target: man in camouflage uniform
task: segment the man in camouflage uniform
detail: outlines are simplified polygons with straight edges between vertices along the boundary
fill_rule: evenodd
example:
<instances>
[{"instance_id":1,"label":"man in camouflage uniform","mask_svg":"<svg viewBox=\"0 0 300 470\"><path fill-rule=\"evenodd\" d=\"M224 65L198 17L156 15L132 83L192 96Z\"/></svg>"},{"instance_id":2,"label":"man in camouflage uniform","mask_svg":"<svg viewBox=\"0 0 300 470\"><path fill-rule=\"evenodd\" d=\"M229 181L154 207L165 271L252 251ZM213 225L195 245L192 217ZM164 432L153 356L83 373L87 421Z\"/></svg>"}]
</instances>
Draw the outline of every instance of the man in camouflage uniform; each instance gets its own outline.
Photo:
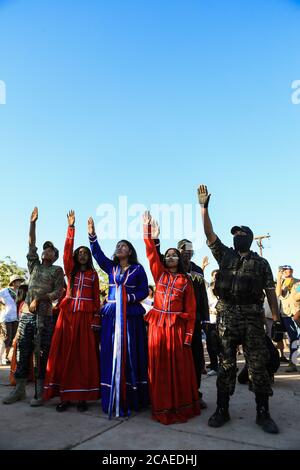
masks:
<instances>
[{"instance_id":1,"label":"man in camouflage uniform","mask_svg":"<svg viewBox=\"0 0 300 470\"><path fill-rule=\"evenodd\" d=\"M44 380L53 331L52 302L58 300L63 290L64 276L62 268L52 264L59 258L59 252L54 246L52 242L45 242L43 246L42 261L40 261L37 253L36 240L36 222L38 218L38 210L36 207L32 213L30 222L29 245L29 251L27 257L30 277L27 296L23 305L18 330L17 357L17 368L15 373L16 385L15 389L3 401L4 404L11 404L26 397L25 389L29 373L30 359L34 351L35 361L36 392L35 397L30 401L31 406L42 406L43 379Z\"/></svg>"},{"instance_id":2,"label":"man in camouflage uniform","mask_svg":"<svg viewBox=\"0 0 300 470\"><path fill-rule=\"evenodd\" d=\"M193 246L192 242L184 238L183 240L179 241L177 247L181 254L184 266L184 267L192 282L196 301L196 317L192 343L192 351L199 393L201 410L207 408L207 405L203 399L201 388L201 378L202 368L205 364L204 351L202 341L202 322L209 322L209 312L208 301L203 269L192 261L192 258L194 254Z\"/></svg>"},{"instance_id":3,"label":"man in camouflage uniform","mask_svg":"<svg viewBox=\"0 0 300 470\"><path fill-rule=\"evenodd\" d=\"M219 427L226 423L230 418L228 410L230 397L234 392L236 380L236 354L237 346L242 344L244 353L248 366L251 389L255 394L257 409L256 423L266 432L273 433L278 433L278 427L271 417L269 411L270 380L267 368L267 363L269 356L265 341L263 300L266 293L272 314L275 328L280 334L279 314L272 273L269 263L258 255L250 250L253 239L253 232L247 226L234 226L231 231L233 236L234 248L225 247L214 232L208 212L209 195L206 186L199 186L198 193L207 243L219 265L219 270L216 278L215 291L219 300L216 307L218 315L217 325L220 345L220 363L217 380L217 410L210 418L208 424L212 427Z\"/></svg>"}]
</instances>

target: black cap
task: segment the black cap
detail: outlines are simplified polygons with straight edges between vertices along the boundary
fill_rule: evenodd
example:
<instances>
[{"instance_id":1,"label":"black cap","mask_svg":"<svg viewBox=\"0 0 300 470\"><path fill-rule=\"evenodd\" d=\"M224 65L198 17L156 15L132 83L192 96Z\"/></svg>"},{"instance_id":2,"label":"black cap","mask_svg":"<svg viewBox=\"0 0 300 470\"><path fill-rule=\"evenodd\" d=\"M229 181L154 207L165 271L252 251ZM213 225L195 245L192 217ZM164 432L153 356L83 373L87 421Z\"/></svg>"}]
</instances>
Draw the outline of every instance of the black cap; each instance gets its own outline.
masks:
<instances>
[{"instance_id":1,"label":"black cap","mask_svg":"<svg viewBox=\"0 0 300 470\"><path fill-rule=\"evenodd\" d=\"M180 240L177 245L177 249L180 250L186 246L186 245L190 245L193 251L193 245L191 241L187 239L182 239L184 240Z\"/></svg>"},{"instance_id":2,"label":"black cap","mask_svg":"<svg viewBox=\"0 0 300 470\"><path fill-rule=\"evenodd\" d=\"M236 226L232 227L231 232L232 236L233 235L238 231L242 231L244 232L251 237L253 241L254 235L252 231L249 227L241 225L242 226Z\"/></svg>"}]
</instances>

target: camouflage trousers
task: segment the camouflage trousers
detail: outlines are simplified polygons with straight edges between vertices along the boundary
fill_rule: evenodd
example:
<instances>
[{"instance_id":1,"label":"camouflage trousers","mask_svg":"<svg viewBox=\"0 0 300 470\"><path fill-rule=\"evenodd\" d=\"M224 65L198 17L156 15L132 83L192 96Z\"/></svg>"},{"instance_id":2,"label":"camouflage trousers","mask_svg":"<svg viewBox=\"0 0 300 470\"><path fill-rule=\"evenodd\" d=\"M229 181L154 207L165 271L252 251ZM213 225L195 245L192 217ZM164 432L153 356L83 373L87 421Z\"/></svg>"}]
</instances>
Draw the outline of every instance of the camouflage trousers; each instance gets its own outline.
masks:
<instances>
[{"instance_id":1,"label":"camouflage trousers","mask_svg":"<svg viewBox=\"0 0 300 470\"><path fill-rule=\"evenodd\" d=\"M217 388L219 393L233 395L235 389L236 377L236 367L237 346L242 345L245 358L248 366L250 383L250 389L255 393L267 395L271 395L270 379L267 369L267 365L269 358L269 352L266 346L264 326L264 311L260 305L232 305L219 300L216 307L218 314L217 324L219 340L219 357L220 361L217 380Z\"/></svg>"},{"instance_id":2,"label":"camouflage trousers","mask_svg":"<svg viewBox=\"0 0 300 470\"><path fill-rule=\"evenodd\" d=\"M23 313L19 323L18 331L17 352L17 368L15 374L15 379L28 378L31 358L36 346L35 342L37 325L37 314L31 314ZM53 332L53 320L52 316L43 316L41 320L39 318L40 338L39 359L38 364L39 362L38 379L45 379L46 368L51 344Z\"/></svg>"}]
</instances>

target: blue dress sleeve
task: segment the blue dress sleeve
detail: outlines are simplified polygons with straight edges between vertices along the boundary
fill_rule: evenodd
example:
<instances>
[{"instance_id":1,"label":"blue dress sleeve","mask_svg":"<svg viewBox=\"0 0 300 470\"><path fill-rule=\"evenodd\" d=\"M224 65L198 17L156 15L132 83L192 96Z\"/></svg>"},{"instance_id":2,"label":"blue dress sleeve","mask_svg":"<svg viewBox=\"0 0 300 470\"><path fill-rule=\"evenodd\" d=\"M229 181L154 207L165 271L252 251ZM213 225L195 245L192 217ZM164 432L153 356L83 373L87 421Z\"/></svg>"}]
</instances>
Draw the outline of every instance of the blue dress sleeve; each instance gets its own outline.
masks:
<instances>
[{"instance_id":1,"label":"blue dress sleeve","mask_svg":"<svg viewBox=\"0 0 300 470\"><path fill-rule=\"evenodd\" d=\"M107 273L108 275L111 271L113 266L113 261L106 257L102 250L101 249L97 239L97 235L93 236L89 235L89 239L91 251L94 258L97 262L101 269Z\"/></svg>"},{"instance_id":2,"label":"blue dress sleeve","mask_svg":"<svg viewBox=\"0 0 300 470\"><path fill-rule=\"evenodd\" d=\"M136 288L134 292L135 293L128 294L129 296L129 302L139 302L143 300L148 297L149 293L148 288L148 281L146 273L144 269L140 264L138 267L138 272L136 278Z\"/></svg>"}]
</instances>

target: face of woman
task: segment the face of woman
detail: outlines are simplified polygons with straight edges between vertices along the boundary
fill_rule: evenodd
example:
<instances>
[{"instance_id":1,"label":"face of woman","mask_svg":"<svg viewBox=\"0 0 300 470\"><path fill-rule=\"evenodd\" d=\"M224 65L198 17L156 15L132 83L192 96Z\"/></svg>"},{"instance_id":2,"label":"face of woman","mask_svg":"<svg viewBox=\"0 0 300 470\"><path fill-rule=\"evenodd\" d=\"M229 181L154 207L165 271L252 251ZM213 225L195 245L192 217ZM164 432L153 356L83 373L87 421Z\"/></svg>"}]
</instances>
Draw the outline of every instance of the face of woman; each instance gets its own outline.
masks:
<instances>
[{"instance_id":1,"label":"face of woman","mask_svg":"<svg viewBox=\"0 0 300 470\"><path fill-rule=\"evenodd\" d=\"M130 256L131 252L131 251L128 245L124 242L119 242L116 247L115 254L119 260L128 258Z\"/></svg>"},{"instance_id":2,"label":"face of woman","mask_svg":"<svg viewBox=\"0 0 300 470\"><path fill-rule=\"evenodd\" d=\"M167 268L174 268L178 267L179 263L179 259L178 255L176 251L172 249L171 249L166 253L165 260L165 261Z\"/></svg>"},{"instance_id":3,"label":"face of woman","mask_svg":"<svg viewBox=\"0 0 300 470\"><path fill-rule=\"evenodd\" d=\"M78 260L79 264L84 265L86 265L88 263L89 259L89 253L87 249L85 248L80 248L79 252L78 253Z\"/></svg>"}]
</instances>

